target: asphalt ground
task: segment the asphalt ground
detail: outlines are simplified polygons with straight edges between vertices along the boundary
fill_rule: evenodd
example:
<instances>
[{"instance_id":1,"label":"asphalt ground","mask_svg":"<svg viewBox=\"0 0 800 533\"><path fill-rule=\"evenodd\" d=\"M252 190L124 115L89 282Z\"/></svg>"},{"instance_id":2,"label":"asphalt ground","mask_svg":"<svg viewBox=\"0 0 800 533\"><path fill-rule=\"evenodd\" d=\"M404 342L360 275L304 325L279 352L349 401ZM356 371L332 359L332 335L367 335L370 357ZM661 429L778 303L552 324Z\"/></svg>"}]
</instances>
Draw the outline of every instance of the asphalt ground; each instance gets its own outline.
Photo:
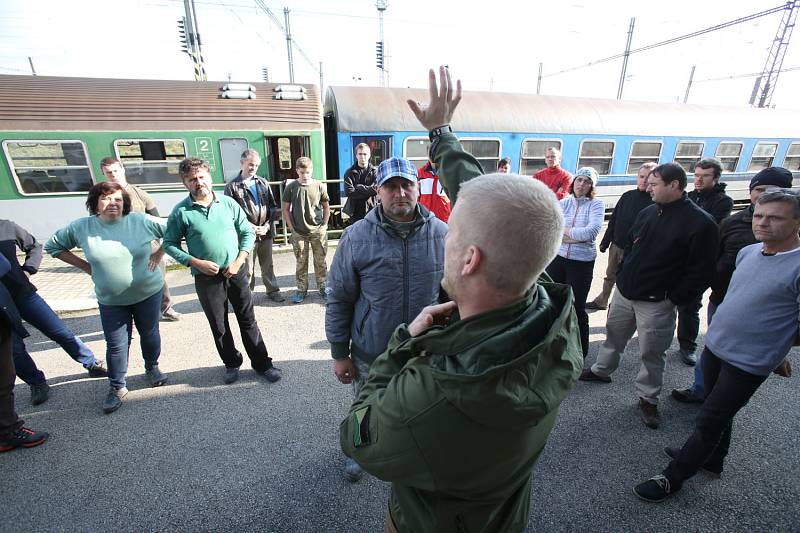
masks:
<instances>
[{"instance_id":1,"label":"asphalt ground","mask_svg":"<svg viewBox=\"0 0 800 533\"><path fill-rule=\"evenodd\" d=\"M89 379L81 367L35 330L26 343L52 386L50 401L32 407L28 387L18 381L16 407L29 426L52 433L43 446L0 454L0 532L49 531L382 532L389 485L370 477L352 485L342 478L343 457L338 447L338 426L351 401L351 389L334 379L324 330L324 306L314 290L303 304L275 304L266 298L260 281L256 289L257 317L270 352L285 377L273 385L256 376L245 361L240 381L224 386L222 369L187 269L167 273L182 321L161 324L163 348L160 363L170 382L161 388L148 388L136 338L131 351L128 385L130 392L120 410L108 416L100 409L108 387L106 378ZM632 486L662 470L667 461L660 450L667 445L680 445L690 434L697 409L668 399L669 389L689 385L693 370L669 354L661 406L662 428L648 429L638 419L633 381L638 370L636 341L634 337L611 384L578 383L562 407L559 419L534 473L529 531L659 531L779 532L800 530L799 380L770 377L736 419L731 451L721 480L698 474L682 491L663 504L648 504L634 497ZM64 320L102 358L105 343L96 309ZM277 274L287 297L294 283L294 258L290 253L275 256ZM591 363L603 338L605 311L591 313ZM600 254L595 268L594 297L602 281L606 255Z\"/></svg>"}]
</instances>

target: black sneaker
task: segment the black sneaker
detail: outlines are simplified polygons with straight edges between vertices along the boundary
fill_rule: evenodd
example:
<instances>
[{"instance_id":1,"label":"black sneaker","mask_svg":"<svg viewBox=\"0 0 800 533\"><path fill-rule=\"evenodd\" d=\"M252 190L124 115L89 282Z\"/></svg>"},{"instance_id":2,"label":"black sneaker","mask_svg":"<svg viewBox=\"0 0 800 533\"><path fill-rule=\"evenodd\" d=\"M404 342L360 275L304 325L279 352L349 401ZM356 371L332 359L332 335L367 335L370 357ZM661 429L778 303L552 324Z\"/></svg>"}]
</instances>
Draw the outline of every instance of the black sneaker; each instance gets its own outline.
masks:
<instances>
[{"instance_id":1,"label":"black sneaker","mask_svg":"<svg viewBox=\"0 0 800 533\"><path fill-rule=\"evenodd\" d=\"M0 452L6 452L20 447L25 448L29 448L37 446L45 442L49 435L47 432L36 432L26 427L22 427L10 436L4 438L0 438Z\"/></svg>"},{"instance_id":2,"label":"black sneaker","mask_svg":"<svg viewBox=\"0 0 800 533\"><path fill-rule=\"evenodd\" d=\"M107 414L113 413L120 408L123 402L123 398L128 394L128 389L123 387L124 388L117 389L113 387L110 387L106 398L103 404L103 411Z\"/></svg>"},{"instance_id":3,"label":"black sneaker","mask_svg":"<svg viewBox=\"0 0 800 533\"><path fill-rule=\"evenodd\" d=\"M225 384L231 384L235 382L239 379L239 367L227 368L226 366L225 370L224 379Z\"/></svg>"},{"instance_id":4,"label":"black sneaker","mask_svg":"<svg viewBox=\"0 0 800 533\"><path fill-rule=\"evenodd\" d=\"M605 310L607 309L607 305L601 305L593 301L586 303L585 308L587 310Z\"/></svg>"},{"instance_id":5,"label":"black sneaker","mask_svg":"<svg viewBox=\"0 0 800 533\"><path fill-rule=\"evenodd\" d=\"M695 404L700 404L704 402L704 399L693 392L693 391L690 387L685 389L673 389L671 392L671 397L676 400L682 403Z\"/></svg>"},{"instance_id":6,"label":"black sneaker","mask_svg":"<svg viewBox=\"0 0 800 533\"><path fill-rule=\"evenodd\" d=\"M656 404L652 404L641 398L639 400L639 412L643 422L648 428L654 429L658 429L660 425L660 418Z\"/></svg>"},{"instance_id":7,"label":"black sneaker","mask_svg":"<svg viewBox=\"0 0 800 533\"><path fill-rule=\"evenodd\" d=\"M50 386L46 382L42 382L44 383L31 385L30 386L31 401L32 405L39 405L45 402L49 398L49 394Z\"/></svg>"},{"instance_id":8,"label":"black sneaker","mask_svg":"<svg viewBox=\"0 0 800 533\"><path fill-rule=\"evenodd\" d=\"M89 377L94 378L107 376L107 368L103 360L97 359L94 364L87 369Z\"/></svg>"},{"instance_id":9,"label":"black sneaker","mask_svg":"<svg viewBox=\"0 0 800 533\"><path fill-rule=\"evenodd\" d=\"M265 370L258 372L261 375L269 382L272 383L279 381L282 377L282 371L278 368L273 366Z\"/></svg>"},{"instance_id":10,"label":"black sneaker","mask_svg":"<svg viewBox=\"0 0 800 533\"><path fill-rule=\"evenodd\" d=\"M608 376L603 376L593 373L590 368L585 368L587 369L583 369L578 379L581 381L589 381L607 383L611 383L612 379Z\"/></svg>"},{"instance_id":11,"label":"black sneaker","mask_svg":"<svg viewBox=\"0 0 800 533\"><path fill-rule=\"evenodd\" d=\"M680 489L680 487L676 488L672 487L668 479L663 475L659 474L640 484L633 488L633 492L641 499L645 501L656 503L663 501Z\"/></svg>"},{"instance_id":12,"label":"black sneaker","mask_svg":"<svg viewBox=\"0 0 800 533\"><path fill-rule=\"evenodd\" d=\"M694 351L684 350L686 349L680 349L678 353L682 361L688 366L695 366L697 362L697 359Z\"/></svg>"},{"instance_id":13,"label":"black sneaker","mask_svg":"<svg viewBox=\"0 0 800 533\"><path fill-rule=\"evenodd\" d=\"M713 477L718 478L722 475L723 468L723 464L714 464L709 461L700 467L700 470ZM662 450L666 456L673 460L677 458L680 452L680 449L676 447L666 447Z\"/></svg>"}]
</instances>

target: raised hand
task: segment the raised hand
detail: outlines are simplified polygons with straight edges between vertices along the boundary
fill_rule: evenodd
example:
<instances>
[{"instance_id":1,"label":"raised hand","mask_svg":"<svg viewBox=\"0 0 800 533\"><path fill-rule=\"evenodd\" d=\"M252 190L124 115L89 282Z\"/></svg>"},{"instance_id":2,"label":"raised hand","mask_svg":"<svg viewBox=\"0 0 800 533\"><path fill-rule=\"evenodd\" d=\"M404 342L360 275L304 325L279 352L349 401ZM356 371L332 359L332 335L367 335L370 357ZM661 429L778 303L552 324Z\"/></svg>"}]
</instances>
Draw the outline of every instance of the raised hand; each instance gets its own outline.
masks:
<instances>
[{"instance_id":1,"label":"raised hand","mask_svg":"<svg viewBox=\"0 0 800 533\"><path fill-rule=\"evenodd\" d=\"M450 123L455 110L461 100L461 81L457 80L454 94L453 86L449 69L443 66L439 66L439 82L438 87L435 73L433 69L429 69L429 84L430 102L426 105L411 100L407 100L409 107L425 129L429 131L440 126Z\"/></svg>"}]
</instances>

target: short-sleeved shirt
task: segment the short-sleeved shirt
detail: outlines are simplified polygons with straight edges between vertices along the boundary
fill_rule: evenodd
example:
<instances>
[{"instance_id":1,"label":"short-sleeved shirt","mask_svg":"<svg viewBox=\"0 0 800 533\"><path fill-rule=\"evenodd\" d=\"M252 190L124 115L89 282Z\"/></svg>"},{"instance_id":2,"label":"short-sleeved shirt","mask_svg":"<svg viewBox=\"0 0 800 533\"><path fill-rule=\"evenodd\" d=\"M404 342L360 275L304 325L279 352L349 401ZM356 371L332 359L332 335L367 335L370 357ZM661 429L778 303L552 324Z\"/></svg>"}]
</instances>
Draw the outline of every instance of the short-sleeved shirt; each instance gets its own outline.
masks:
<instances>
[{"instance_id":1,"label":"short-sleeved shirt","mask_svg":"<svg viewBox=\"0 0 800 533\"><path fill-rule=\"evenodd\" d=\"M323 222L323 212L321 204L329 202L329 197L324 184L318 181L312 181L306 185L301 185L299 181L295 180L286 185L281 201L290 204L290 213L292 226L296 232L302 235L307 235L319 229Z\"/></svg>"},{"instance_id":2,"label":"short-sleeved shirt","mask_svg":"<svg viewBox=\"0 0 800 533\"><path fill-rule=\"evenodd\" d=\"M157 208L155 202L149 194L137 186L128 183L125 189L129 196L131 201L131 212L146 213L157 216Z\"/></svg>"}]
</instances>

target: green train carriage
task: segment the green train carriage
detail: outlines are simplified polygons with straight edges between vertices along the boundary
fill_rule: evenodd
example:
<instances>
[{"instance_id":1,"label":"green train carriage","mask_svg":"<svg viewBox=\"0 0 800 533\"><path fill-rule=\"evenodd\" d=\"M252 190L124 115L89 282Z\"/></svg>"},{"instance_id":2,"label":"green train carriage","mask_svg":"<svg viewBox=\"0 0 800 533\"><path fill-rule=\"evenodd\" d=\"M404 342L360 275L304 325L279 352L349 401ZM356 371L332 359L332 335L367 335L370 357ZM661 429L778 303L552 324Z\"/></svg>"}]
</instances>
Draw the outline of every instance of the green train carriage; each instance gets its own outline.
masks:
<instances>
[{"instance_id":1,"label":"green train carriage","mask_svg":"<svg viewBox=\"0 0 800 533\"><path fill-rule=\"evenodd\" d=\"M13 220L42 240L77 217L86 216L85 193L94 183L104 180L98 161L112 155L124 162L128 181L151 193L162 215L167 215L175 204L186 195L176 169L184 157L199 157L207 161L217 190L239 173L241 152L248 147L259 152L263 160L258 172L276 185L276 194L285 180L295 178L295 160L302 155L313 159L315 179L323 180L326 173L319 94L313 85L247 84L237 94L245 98L224 98L221 82L99 79L0 75L0 137L3 153L0 163L0 217Z\"/></svg>"}]
</instances>

